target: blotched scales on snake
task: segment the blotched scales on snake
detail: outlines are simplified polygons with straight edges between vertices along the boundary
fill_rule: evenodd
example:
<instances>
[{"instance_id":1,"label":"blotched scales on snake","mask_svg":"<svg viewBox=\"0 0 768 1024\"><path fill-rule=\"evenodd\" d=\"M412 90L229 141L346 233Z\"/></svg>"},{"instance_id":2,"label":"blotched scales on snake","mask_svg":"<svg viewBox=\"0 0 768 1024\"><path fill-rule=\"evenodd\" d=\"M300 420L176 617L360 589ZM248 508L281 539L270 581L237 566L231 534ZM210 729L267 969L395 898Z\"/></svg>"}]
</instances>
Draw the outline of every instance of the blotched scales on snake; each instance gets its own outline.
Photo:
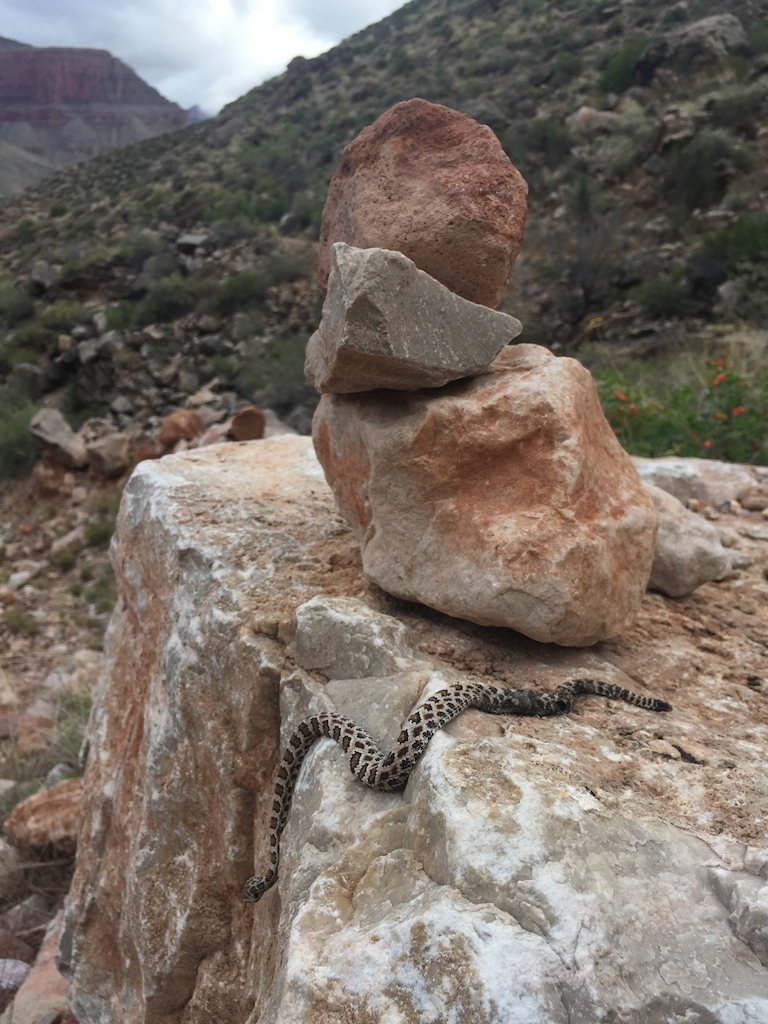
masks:
<instances>
[{"instance_id":1,"label":"blotched scales on snake","mask_svg":"<svg viewBox=\"0 0 768 1024\"><path fill-rule=\"evenodd\" d=\"M335 740L345 752L353 775L368 787L384 791L394 791L404 788L413 769L434 733L471 706L491 714L541 717L565 714L571 711L577 696L592 694L626 702L647 710L661 712L670 710L670 705L663 701L638 695L626 689L593 679L577 679L562 685L552 694L526 690L506 689L475 681L459 683L437 692L413 710L405 722L393 749L385 754L362 728L346 717L332 713L318 714L303 721L291 737L279 767L270 825L270 867L266 876L250 878L244 887L243 900L256 903L277 880L280 837L286 825L293 793L301 765L314 742L323 736Z\"/></svg>"}]
</instances>

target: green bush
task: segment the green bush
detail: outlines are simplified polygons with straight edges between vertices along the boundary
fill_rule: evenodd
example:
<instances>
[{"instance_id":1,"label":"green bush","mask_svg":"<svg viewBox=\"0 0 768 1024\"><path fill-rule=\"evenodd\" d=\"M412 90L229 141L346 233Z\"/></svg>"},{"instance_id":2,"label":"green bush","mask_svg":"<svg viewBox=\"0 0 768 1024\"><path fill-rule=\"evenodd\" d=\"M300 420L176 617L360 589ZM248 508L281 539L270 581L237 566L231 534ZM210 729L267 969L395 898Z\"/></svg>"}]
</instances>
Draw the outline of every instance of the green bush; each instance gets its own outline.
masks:
<instances>
[{"instance_id":1,"label":"green bush","mask_svg":"<svg viewBox=\"0 0 768 1024\"><path fill-rule=\"evenodd\" d=\"M34 312L34 303L30 295L26 292L18 289L8 282L3 282L0 286L0 315L9 327L13 327L32 316Z\"/></svg>"},{"instance_id":2,"label":"green bush","mask_svg":"<svg viewBox=\"0 0 768 1024\"><path fill-rule=\"evenodd\" d=\"M140 269L148 257L162 251L163 245L159 237L153 232L142 230L135 230L127 233L120 242L119 247L115 255L119 259L135 269Z\"/></svg>"},{"instance_id":3,"label":"green bush","mask_svg":"<svg viewBox=\"0 0 768 1024\"><path fill-rule=\"evenodd\" d=\"M152 282L145 298L138 304L135 315L137 325L144 325L154 322L168 322L183 315L193 309L198 299L198 290L193 282L177 273Z\"/></svg>"},{"instance_id":4,"label":"green bush","mask_svg":"<svg viewBox=\"0 0 768 1024\"><path fill-rule=\"evenodd\" d=\"M33 615L23 609L16 607L11 607L3 614L3 622L12 634L28 637L34 637L39 631L39 625Z\"/></svg>"},{"instance_id":5,"label":"green bush","mask_svg":"<svg viewBox=\"0 0 768 1024\"><path fill-rule=\"evenodd\" d=\"M715 126L741 135L751 139L755 137L758 116L767 96L762 86L753 86L736 89L712 98L708 104L711 123Z\"/></svg>"},{"instance_id":6,"label":"green bush","mask_svg":"<svg viewBox=\"0 0 768 1024\"><path fill-rule=\"evenodd\" d=\"M674 455L684 457L707 457L742 463L768 464L768 376L750 373L743 367L736 365L724 354L720 359L707 359L694 380L652 390L645 384L635 382L625 373L612 369L598 377L597 382L605 414L621 443L630 454L651 457Z\"/></svg>"},{"instance_id":7,"label":"green bush","mask_svg":"<svg viewBox=\"0 0 768 1024\"><path fill-rule=\"evenodd\" d=\"M206 306L213 312L223 315L227 315L262 303L266 297L268 289L268 282L266 274L257 270L250 270L225 279L215 290L207 301Z\"/></svg>"},{"instance_id":8,"label":"green bush","mask_svg":"<svg viewBox=\"0 0 768 1024\"><path fill-rule=\"evenodd\" d=\"M17 328L9 338L0 347L0 354L12 364L23 362L36 362L39 356L45 354L56 341L58 332L37 322L33 322Z\"/></svg>"},{"instance_id":9,"label":"green bush","mask_svg":"<svg viewBox=\"0 0 768 1024\"><path fill-rule=\"evenodd\" d=\"M7 389L0 388L0 480L12 478L29 469L39 455L42 449L40 442L29 433L29 424L39 407L27 400L21 400L7 393Z\"/></svg>"},{"instance_id":10,"label":"green bush","mask_svg":"<svg viewBox=\"0 0 768 1024\"><path fill-rule=\"evenodd\" d=\"M612 93L621 94L633 85L633 70L635 63L648 44L647 38L630 42L617 54L609 61L598 81L598 88L603 94Z\"/></svg>"},{"instance_id":11,"label":"green bush","mask_svg":"<svg viewBox=\"0 0 768 1024\"><path fill-rule=\"evenodd\" d=\"M117 601L117 594L114 573L110 566L103 571L92 585L85 592L85 597L96 606L97 611L104 613L112 611Z\"/></svg>"},{"instance_id":12,"label":"green bush","mask_svg":"<svg viewBox=\"0 0 768 1024\"><path fill-rule=\"evenodd\" d=\"M637 297L646 312L655 317L682 317L686 310L686 303L691 291L690 284L686 281L667 276L661 276L644 284L637 290Z\"/></svg>"},{"instance_id":13,"label":"green bush","mask_svg":"<svg viewBox=\"0 0 768 1024\"><path fill-rule=\"evenodd\" d=\"M581 72L583 65L582 59L578 54L562 52L557 55L552 65L553 73L549 83L555 88L561 87L567 84Z\"/></svg>"},{"instance_id":14,"label":"green bush","mask_svg":"<svg viewBox=\"0 0 768 1024\"><path fill-rule=\"evenodd\" d=\"M725 133L718 131L703 131L689 140L671 148L664 180L665 189L672 199L679 201L689 212L699 208L708 208L721 200L727 188L727 167L731 163L741 170L746 170L750 162L747 152Z\"/></svg>"}]
</instances>

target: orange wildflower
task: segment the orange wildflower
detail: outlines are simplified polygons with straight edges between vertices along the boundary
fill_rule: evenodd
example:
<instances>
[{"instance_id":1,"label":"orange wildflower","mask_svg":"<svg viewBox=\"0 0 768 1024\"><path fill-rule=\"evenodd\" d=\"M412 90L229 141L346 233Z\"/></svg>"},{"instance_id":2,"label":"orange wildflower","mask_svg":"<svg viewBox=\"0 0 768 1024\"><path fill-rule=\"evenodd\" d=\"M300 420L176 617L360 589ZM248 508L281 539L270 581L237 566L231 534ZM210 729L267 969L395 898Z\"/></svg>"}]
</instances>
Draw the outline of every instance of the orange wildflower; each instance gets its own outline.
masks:
<instances>
[{"instance_id":1,"label":"orange wildflower","mask_svg":"<svg viewBox=\"0 0 768 1024\"><path fill-rule=\"evenodd\" d=\"M621 392L616 391L618 392L614 392L614 396L620 401L623 402L627 402L628 400L626 396Z\"/></svg>"},{"instance_id":2,"label":"orange wildflower","mask_svg":"<svg viewBox=\"0 0 768 1024\"><path fill-rule=\"evenodd\" d=\"M736 417L741 415L745 413L745 407L741 406L733 407L731 414L732 417Z\"/></svg>"},{"instance_id":3,"label":"orange wildflower","mask_svg":"<svg viewBox=\"0 0 768 1024\"><path fill-rule=\"evenodd\" d=\"M703 447L706 449L710 448L712 443L710 440L707 440L703 442Z\"/></svg>"},{"instance_id":4,"label":"orange wildflower","mask_svg":"<svg viewBox=\"0 0 768 1024\"><path fill-rule=\"evenodd\" d=\"M716 387L726 379L725 373L721 372L712 380L711 385L713 388Z\"/></svg>"},{"instance_id":5,"label":"orange wildflower","mask_svg":"<svg viewBox=\"0 0 768 1024\"><path fill-rule=\"evenodd\" d=\"M720 411L715 411L713 415L714 415L714 417L720 420L726 420L727 418L726 414Z\"/></svg>"}]
</instances>

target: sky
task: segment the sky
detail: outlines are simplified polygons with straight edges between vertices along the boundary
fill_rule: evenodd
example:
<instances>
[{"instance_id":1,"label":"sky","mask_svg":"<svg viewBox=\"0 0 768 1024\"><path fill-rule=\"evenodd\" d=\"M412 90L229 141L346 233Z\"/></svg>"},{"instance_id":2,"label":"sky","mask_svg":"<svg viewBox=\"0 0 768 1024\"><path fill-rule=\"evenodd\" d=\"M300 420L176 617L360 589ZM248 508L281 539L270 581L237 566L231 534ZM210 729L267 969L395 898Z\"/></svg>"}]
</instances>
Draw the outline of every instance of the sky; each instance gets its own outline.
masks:
<instances>
[{"instance_id":1,"label":"sky","mask_svg":"<svg viewBox=\"0 0 768 1024\"><path fill-rule=\"evenodd\" d=\"M283 71L293 56L311 57L323 52L350 35L399 8L406 0L175 0L0 0L0 36L39 46L89 47L107 50L126 63L167 98L186 108L196 105L211 114L265 80Z\"/></svg>"}]
</instances>

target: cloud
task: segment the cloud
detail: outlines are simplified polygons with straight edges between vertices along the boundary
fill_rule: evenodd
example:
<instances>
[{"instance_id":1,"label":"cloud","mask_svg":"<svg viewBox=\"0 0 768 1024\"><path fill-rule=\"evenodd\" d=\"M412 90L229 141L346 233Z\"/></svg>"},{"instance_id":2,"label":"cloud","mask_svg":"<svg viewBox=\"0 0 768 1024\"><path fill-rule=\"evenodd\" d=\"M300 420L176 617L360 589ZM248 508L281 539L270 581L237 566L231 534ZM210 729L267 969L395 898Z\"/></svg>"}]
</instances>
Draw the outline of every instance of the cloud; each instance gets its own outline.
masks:
<instances>
[{"instance_id":1,"label":"cloud","mask_svg":"<svg viewBox=\"0 0 768 1024\"><path fill-rule=\"evenodd\" d=\"M281 72L295 55L314 56L400 6L396 0L328 0L320 6L313 0L186 0L113 0L108 4L95 4L91 0L0 0L0 22L4 36L38 46L94 47L107 50L124 61L165 96L186 108L195 104L212 113L266 79Z\"/></svg>"}]
</instances>

